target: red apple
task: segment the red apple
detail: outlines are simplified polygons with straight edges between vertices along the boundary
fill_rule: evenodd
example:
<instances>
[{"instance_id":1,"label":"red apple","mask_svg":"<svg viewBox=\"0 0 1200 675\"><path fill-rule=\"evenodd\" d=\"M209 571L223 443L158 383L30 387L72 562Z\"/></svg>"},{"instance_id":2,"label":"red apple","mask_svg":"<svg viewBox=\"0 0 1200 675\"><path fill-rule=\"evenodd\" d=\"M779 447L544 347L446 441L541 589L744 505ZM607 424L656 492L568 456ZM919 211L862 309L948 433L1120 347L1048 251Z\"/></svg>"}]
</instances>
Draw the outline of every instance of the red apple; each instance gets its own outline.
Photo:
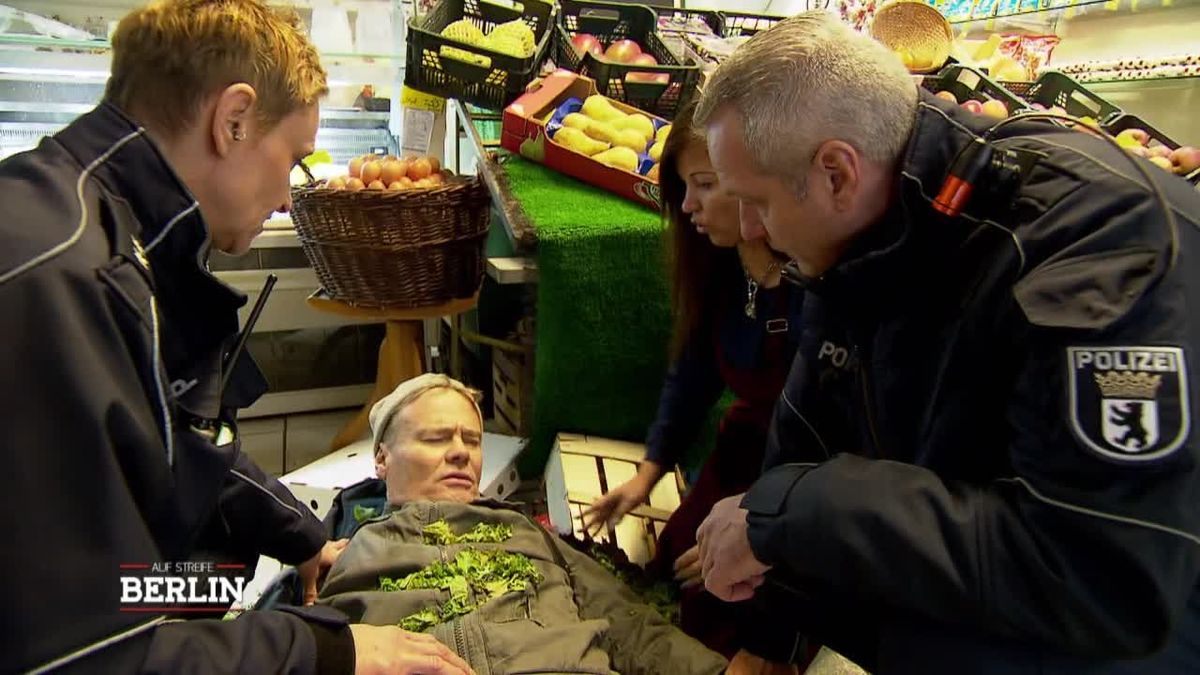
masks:
<instances>
[{"instance_id":1,"label":"red apple","mask_svg":"<svg viewBox=\"0 0 1200 675\"><path fill-rule=\"evenodd\" d=\"M982 114L983 106L981 102L974 100L967 100L962 103L961 107L975 114Z\"/></svg>"},{"instance_id":2,"label":"red apple","mask_svg":"<svg viewBox=\"0 0 1200 675\"><path fill-rule=\"evenodd\" d=\"M669 74L663 73L639 72L630 72L625 78L627 82L644 82L665 84L669 82L670 78ZM641 53L636 56L630 61L630 65L643 65L652 66L659 64L653 55L646 53Z\"/></svg>"},{"instance_id":3,"label":"red apple","mask_svg":"<svg viewBox=\"0 0 1200 675\"><path fill-rule=\"evenodd\" d=\"M604 58L619 63L631 63L635 57L642 53L640 46L634 41L629 39L623 39L612 42L604 54Z\"/></svg>"},{"instance_id":4,"label":"red apple","mask_svg":"<svg viewBox=\"0 0 1200 675\"><path fill-rule=\"evenodd\" d=\"M1182 173L1190 173L1200 168L1200 149L1188 146L1184 146L1173 151L1170 157L1174 164L1180 168Z\"/></svg>"},{"instance_id":5,"label":"red apple","mask_svg":"<svg viewBox=\"0 0 1200 675\"><path fill-rule=\"evenodd\" d=\"M603 53L603 48L598 39L593 35L586 33L579 33L572 37L571 42L578 56L582 56L586 52L590 52L595 56L600 57Z\"/></svg>"}]
</instances>

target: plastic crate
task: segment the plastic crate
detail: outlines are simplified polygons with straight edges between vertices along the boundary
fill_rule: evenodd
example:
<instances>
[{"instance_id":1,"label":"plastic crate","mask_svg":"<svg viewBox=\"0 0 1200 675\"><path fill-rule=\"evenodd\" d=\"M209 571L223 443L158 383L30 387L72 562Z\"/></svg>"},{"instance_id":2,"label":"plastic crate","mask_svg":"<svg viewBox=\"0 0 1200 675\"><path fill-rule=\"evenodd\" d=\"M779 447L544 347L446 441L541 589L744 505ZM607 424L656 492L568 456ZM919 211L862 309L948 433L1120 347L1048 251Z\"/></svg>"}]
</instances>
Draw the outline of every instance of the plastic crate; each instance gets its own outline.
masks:
<instances>
[{"instance_id":1,"label":"plastic crate","mask_svg":"<svg viewBox=\"0 0 1200 675\"><path fill-rule=\"evenodd\" d=\"M686 19L698 19L702 21L710 28L714 35L723 36L724 24L724 20L721 14L714 10L698 10L662 8L655 7L654 10L659 18L671 16L672 17Z\"/></svg>"},{"instance_id":2,"label":"plastic crate","mask_svg":"<svg viewBox=\"0 0 1200 675\"><path fill-rule=\"evenodd\" d=\"M1101 126L1105 131L1115 137L1122 131L1133 128L1141 129L1148 133L1151 139L1151 145L1160 144L1173 150L1179 148L1181 145L1138 116L1126 113L1122 113ZM1200 168L1189 174L1180 176L1194 185L1200 185Z\"/></svg>"},{"instance_id":3,"label":"plastic crate","mask_svg":"<svg viewBox=\"0 0 1200 675\"><path fill-rule=\"evenodd\" d=\"M1048 109L1055 106L1063 107L1069 115L1076 117L1090 117L1102 124L1122 114L1121 109L1090 91L1069 76L1056 71L1048 71L1041 74L1023 97L1030 103L1036 103Z\"/></svg>"},{"instance_id":4,"label":"plastic crate","mask_svg":"<svg viewBox=\"0 0 1200 675\"><path fill-rule=\"evenodd\" d=\"M411 22L409 27L405 83L410 87L429 94L456 99L490 109L502 109L518 97L538 74L552 44L556 17L554 4L542 0L525 0L515 9L481 0L441 0L424 18ZM447 38L439 34L450 24L465 17L486 33L500 24L521 18L534 32L536 43L534 55L524 58L514 57ZM490 67L441 56L441 47L449 47L491 59Z\"/></svg>"},{"instance_id":5,"label":"plastic crate","mask_svg":"<svg viewBox=\"0 0 1200 675\"><path fill-rule=\"evenodd\" d=\"M750 36L768 29L786 18L779 16L739 12L733 12L721 10L720 14L722 19L722 30L719 34L724 37Z\"/></svg>"},{"instance_id":6,"label":"plastic crate","mask_svg":"<svg viewBox=\"0 0 1200 675\"><path fill-rule=\"evenodd\" d=\"M1137 128L1146 131L1152 140L1173 150L1179 148L1180 144L1176 142L1138 116L1127 113L1123 113L1102 124L1104 131L1114 136L1127 129Z\"/></svg>"},{"instance_id":7,"label":"plastic crate","mask_svg":"<svg viewBox=\"0 0 1200 675\"><path fill-rule=\"evenodd\" d=\"M667 119L673 119L675 114L695 93L700 74L700 65L683 64L657 34L657 16L649 7L587 0L562 0L560 22L555 52L556 63L595 80L599 93ZM659 63L655 66L614 63L589 53L578 55L570 41L573 36L580 32L593 34L604 46L621 39L631 39L640 44L644 52L651 54ZM666 82L629 82L625 77L631 73L644 73L666 76Z\"/></svg>"},{"instance_id":8,"label":"plastic crate","mask_svg":"<svg viewBox=\"0 0 1200 675\"><path fill-rule=\"evenodd\" d=\"M1025 102L989 78L980 71L970 67L959 65L953 65L943 68L936 76L925 76L921 85L933 92L948 91L954 95L960 103L970 100L985 102L990 99L1000 100L1005 104L1011 114L1029 108Z\"/></svg>"}]
</instances>

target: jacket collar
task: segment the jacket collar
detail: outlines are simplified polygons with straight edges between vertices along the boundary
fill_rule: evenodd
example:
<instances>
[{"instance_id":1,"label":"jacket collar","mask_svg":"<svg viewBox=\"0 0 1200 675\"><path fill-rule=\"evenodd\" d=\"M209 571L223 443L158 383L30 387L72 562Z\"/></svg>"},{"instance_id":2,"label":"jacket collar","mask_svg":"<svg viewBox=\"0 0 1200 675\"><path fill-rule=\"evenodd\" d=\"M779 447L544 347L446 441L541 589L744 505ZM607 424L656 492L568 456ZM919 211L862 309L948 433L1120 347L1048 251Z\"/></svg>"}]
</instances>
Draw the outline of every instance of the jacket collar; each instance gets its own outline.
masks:
<instances>
[{"instance_id":1,"label":"jacket collar","mask_svg":"<svg viewBox=\"0 0 1200 675\"><path fill-rule=\"evenodd\" d=\"M214 369L219 374L223 349L238 329L237 309L246 303L246 296L215 278L206 266L211 241L197 202L146 132L112 104L104 102L56 135L56 140L84 167L100 162L93 175L107 193L128 205L134 220L123 224L145 255L153 281L160 327L160 341L167 373L178 384L179 402L198 416L217 417L220 406L219 377L213 377Z\"/></svg>"},{"instance_id":2,"label":"jacket collar","mask_svg":"<svg viewBox=\"0 0 1200 675\"><path fill-rule=\"evenodd\" d=\"M930 206L959 151L974 137L986 130L987 122L921 90L912 133L900 165L893 192L897 196L883 218L865 231L851 246L840 262L819 279L806 279L793 273L789 275L793 282L807 287L822 296L854 300L856 306L880 311L901 306L896 301L913 293L914 285L936 281L948 265L944 265L969 235L970 228L933 210Z\"/></svg>"}]
</instances>

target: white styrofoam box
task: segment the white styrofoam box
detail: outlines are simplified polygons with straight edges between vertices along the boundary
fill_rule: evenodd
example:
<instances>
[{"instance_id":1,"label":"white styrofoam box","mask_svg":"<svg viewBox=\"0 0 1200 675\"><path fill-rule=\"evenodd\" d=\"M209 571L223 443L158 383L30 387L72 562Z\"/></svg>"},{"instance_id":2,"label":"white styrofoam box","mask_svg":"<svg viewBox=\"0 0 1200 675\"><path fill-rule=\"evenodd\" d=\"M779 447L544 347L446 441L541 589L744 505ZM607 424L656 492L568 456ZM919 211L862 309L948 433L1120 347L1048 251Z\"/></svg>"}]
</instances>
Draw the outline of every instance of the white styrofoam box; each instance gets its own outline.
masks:
<instances>
[{"instance_id":1,"label":"white styrofoam box","mask_svg":"<svg viewBox=\"0 0 1200 675\"><path fill-rule=\"evenodd\" d=\"M584 435L558 434L548 462L545 477L548 510L552 525L562 534L572 533L578 538L586 538L581 521L582 511L607 489L611 490L636 475L637 467L645 455L643 445ZM645 564L653 557L658 536L664 524L680 503L680 493L673 475L668 474L656 484L649 497L649 505L638 506L609 532L607 528L595 538L605 542L614 535L617 544L635 564Z\"/></svg>"}]
</instances>

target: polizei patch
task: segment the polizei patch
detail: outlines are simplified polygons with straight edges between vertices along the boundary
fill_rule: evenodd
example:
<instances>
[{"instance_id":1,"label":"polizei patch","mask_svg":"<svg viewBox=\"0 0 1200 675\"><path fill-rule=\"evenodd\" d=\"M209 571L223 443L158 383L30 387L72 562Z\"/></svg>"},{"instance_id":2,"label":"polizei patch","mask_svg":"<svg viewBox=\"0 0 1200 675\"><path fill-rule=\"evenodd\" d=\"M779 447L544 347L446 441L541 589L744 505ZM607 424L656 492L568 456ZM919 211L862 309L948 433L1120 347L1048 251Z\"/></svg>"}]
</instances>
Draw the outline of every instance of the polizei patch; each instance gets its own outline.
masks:
<instances>
[{"instance_id":1,"label":"polizei patch","mask_svg":"<svg viewBox=\"0 0 1200 675\"><path fill-rule=\"evenodd\" d=\"M1070 411L1073 431L1086 446L1105 457L1126 462L1144 462L1162 458L1176 451L1188 437L1190 423L1185 359L1181 347L1068 347Z\"/></svg>"}]
</instances>

